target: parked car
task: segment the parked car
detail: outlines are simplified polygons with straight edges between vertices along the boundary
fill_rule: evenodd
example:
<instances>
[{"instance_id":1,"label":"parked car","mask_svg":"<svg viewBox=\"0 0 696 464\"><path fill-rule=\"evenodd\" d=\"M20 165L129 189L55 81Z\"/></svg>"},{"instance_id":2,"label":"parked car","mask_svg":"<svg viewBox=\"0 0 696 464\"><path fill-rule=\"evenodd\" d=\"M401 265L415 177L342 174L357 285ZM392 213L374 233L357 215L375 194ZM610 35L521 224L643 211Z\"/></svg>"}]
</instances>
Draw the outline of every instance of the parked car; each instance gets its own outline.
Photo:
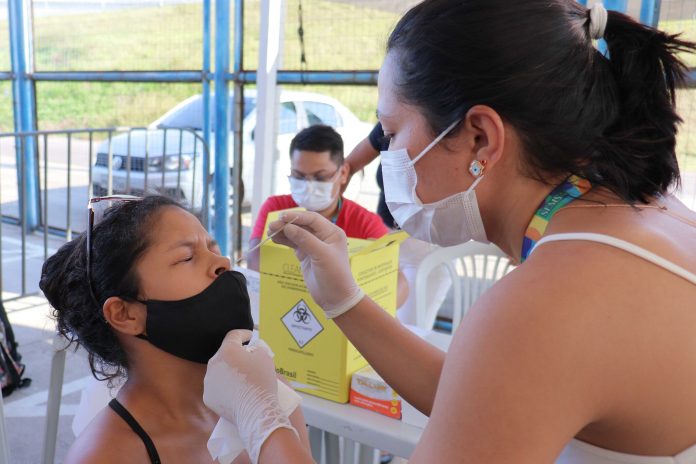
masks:
<instances>
[{"instance_id":1,"label":"parked car","mask_svg":"<svg viewBox=\"0 0 696 464\"><path fill-rule=\"evenodd\" d=\"M174 197L195 209L200 209L204 182L202 157L205 150L202 143L203 95L195 95L177 105L144 129L136 129L116 135L109 141L102 142L98 148L92 175L93 191L95 195L105 195L108 190L109 143L111 152L112 193L127 193L142 195L145 191L159 193ZM368 134L373 126L359 120L352 112L336 99L322 94L294 91L281 91L279 97L279 117L275 173L272 183L274 193L289 193L287 177L290 172L289 145L295 134L305 127L321 123L333 126L343 137L346 155ZM244 97L242 192L245 206L252 201L254 177L255 146L253 138L257 119L255 90L245 90ZM372 195L378 192L373 167L361 178L357 175L346 194L354 198L361 189ZM209 152L211 174L214 170L214 137L211 136ZM229 134L230 167L233 173L232 152L233 134ZM214 106L211 95L211 113ZM212 174L206 181L212 183ZM215 123L211 114L211 124Z\"/></svg>"}]
</instances>

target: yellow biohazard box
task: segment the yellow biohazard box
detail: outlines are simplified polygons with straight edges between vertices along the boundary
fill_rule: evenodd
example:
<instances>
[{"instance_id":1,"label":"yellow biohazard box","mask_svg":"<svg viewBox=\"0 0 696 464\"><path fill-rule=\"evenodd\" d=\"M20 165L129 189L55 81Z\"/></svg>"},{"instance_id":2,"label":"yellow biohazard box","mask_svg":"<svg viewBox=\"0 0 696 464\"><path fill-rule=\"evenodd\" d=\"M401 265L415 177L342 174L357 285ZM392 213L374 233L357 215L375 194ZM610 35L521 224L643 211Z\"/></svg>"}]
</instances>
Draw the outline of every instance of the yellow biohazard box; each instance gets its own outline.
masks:
<instances>
[{"instance_id":1,"label":"yellow biohazard box","mask_svg":"<svg viewBox=\"0 0 696 464\"><path fill-rule=\"evenodd\" d=\"M262 245L260 261L260 315L259 324L260 336L272 347L277 372L285 376L296 390L345 404L349 400L351 374L367 365L366 361L332 321L327 319L306 288L299 262L291 248L268 241ZM400 242L408 236L404 232L387 235L377 240L348 239L351 270L358 284L372 299L389 313L395 315ZM267 224L278 219L280 212L268 214Z\"/></svg>"}]
</instances>

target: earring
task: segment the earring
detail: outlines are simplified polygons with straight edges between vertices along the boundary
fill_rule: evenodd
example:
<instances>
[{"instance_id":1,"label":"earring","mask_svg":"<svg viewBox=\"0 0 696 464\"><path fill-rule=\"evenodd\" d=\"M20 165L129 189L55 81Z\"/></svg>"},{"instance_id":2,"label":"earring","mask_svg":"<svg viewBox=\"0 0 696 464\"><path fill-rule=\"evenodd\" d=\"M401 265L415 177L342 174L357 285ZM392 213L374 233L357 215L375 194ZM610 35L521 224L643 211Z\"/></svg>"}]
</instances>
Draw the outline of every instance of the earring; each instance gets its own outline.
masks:
<instances>
[{"instance_id":1,"label":"earring","mask_svg":"<svg viewBox=\"0 0 696 464\"><path fill-rule=\"evenodd\" d=\"M485 160L479 161L480 160L476 160L472 161L469 167L469 172L476 178L480 177L483 173L485 168L486 162Z\"/></svg>"}]
</instances>

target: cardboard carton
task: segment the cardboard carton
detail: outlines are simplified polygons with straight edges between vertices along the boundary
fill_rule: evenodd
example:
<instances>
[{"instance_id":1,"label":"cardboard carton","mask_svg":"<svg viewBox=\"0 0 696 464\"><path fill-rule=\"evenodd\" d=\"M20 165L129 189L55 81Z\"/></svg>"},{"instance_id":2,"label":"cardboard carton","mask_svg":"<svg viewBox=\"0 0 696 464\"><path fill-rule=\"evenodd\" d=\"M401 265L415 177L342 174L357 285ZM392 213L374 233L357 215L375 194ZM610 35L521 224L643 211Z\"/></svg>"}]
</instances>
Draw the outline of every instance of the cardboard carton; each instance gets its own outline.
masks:
<instances>
[{"instance_id":1,"label":"cardboard carton","mask_svg":"<svg viewBox=\"0 0 696 464\"><path fill-rule=\"evenodd\" d=\"M356 406L371 410L396 419L401 419L401 399L397 393L376 373L372 367L366 366L353 374L351 382L350 403Z\"/></svg>"}]
</instances>

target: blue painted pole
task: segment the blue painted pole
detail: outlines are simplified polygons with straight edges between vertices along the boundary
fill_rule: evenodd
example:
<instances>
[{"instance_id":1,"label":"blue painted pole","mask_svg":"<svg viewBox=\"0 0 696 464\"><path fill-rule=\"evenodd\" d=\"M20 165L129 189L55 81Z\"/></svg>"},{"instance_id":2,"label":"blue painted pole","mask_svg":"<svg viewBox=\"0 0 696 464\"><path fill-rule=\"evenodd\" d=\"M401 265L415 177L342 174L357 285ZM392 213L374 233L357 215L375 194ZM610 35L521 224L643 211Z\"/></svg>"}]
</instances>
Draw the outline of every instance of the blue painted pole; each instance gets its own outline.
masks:
<instances>
[{"instance_id":1,"label":"blue painted pole","mask_svg":"<svg viewBox=\"0 0 696 464\"><path fill-rule=\"evenodd\" d=\"M242 158L243 148L243 125L244 85L241 81L234 79L233 108L233 173L232 183L235 194L234 198L232 215L233 221L232 236L234 243L232 254L236 259L241 252L242 245L241 240L242 231L241 220L241 205L242 197L241 193L243 162ZM235 27L233 72L236 77L243 71L244 32L244 0L235 0L234 7L234 21Z\"/></svg>"},{"instance_id":2,"label":"blue painted pole","mask_svg":"<svg viewBox=\"0 0 696 464\"><path fill-rule=\"evenodd\" d=\"M659 21L661 2L661 0L643 0L641 4L640 21L644 24L653 27L657 27Z\"/></svg>"},{"instance_id":3,"label":"blue painted pole","mask_svg":"<svg viewBox=\"0 0 696 464\"><path fill-rule=\"evenodd\" d=\"M11 65L14 76L13 85L13 108L15 132L30 132L36 130L35 110L36 104L34 86L29 76L33 70L32 43L32 31L30 20L29 3L21 0L8 0ZM18 195L21 214L28 229L33 230L39 226L39 200L38 167L36 161L36 146L34 137L27 137L22 140L17 140L16 156L19 191Z\"/></svg>"},{"instance_id":4,"label":"blue painted pole","mask_svg":"<svg viewBox=\"0 0 696 464\"><path fill-rule=\"evenodd\" d=\"M229 71L230 63L230 0L215 0L216 9L215 64L214 78L215 90L215 170L214 179L215 189L214 193L215 201L215 236L223 255L229 255L229 230L228 209L229 187L228 129L229 125L229 87L226 75Z\"/></svg>"},{"instance_id":5,"label":"blue painted pole","mask_svg":"<svg viewBox=\"0 0 696 464\"><path fill-rule=\"evenodd\" d=\"M578 2L579 3L584 6L587 6L587 0L577 0Z\"/></svg>"},{"instance_id":6,"label":"blue painted pole","mask_svg":"<svg viewBox=\"0 0 696 464\"><path fill-rule=\"evenodd\" d=\"M81 82L88 81L111 82L170 82L174 83L187 82L197 83L207 76L203 72L199 71L63 71L59 72L36 72L32 74L35 81L48 81Z\"/></svg>"},{"instance_id":7,"label":"blue painted pole","mask_svg":"<svg viewBox=\"0 0 696 464\"><path fill-rule=\"evenodd\" d=\"M203 136L206 146L210 148L210 135L211 131L210 118L210 101L211 97L209 76L210 70L211 27L211 0L204 0L203 7L203 77L202 84L203 106ZM210 153L203 150L203 166L201 175L203 180L202 199L204 226L207 230L211 230L211 218L209 213L210 209L208 203L209 197Z\"/></svg>"},{"instance_id":8,"label":"blue painted pole","mask_svg":"<svg viewBox=\"0 0 696 464\"><path fill-rule=\"evenodd\" d=\"M604 0L604 5L607 10L611 10L618 11L624 13L627 11L628 0Z\"/></svg>"}]
</instances>

